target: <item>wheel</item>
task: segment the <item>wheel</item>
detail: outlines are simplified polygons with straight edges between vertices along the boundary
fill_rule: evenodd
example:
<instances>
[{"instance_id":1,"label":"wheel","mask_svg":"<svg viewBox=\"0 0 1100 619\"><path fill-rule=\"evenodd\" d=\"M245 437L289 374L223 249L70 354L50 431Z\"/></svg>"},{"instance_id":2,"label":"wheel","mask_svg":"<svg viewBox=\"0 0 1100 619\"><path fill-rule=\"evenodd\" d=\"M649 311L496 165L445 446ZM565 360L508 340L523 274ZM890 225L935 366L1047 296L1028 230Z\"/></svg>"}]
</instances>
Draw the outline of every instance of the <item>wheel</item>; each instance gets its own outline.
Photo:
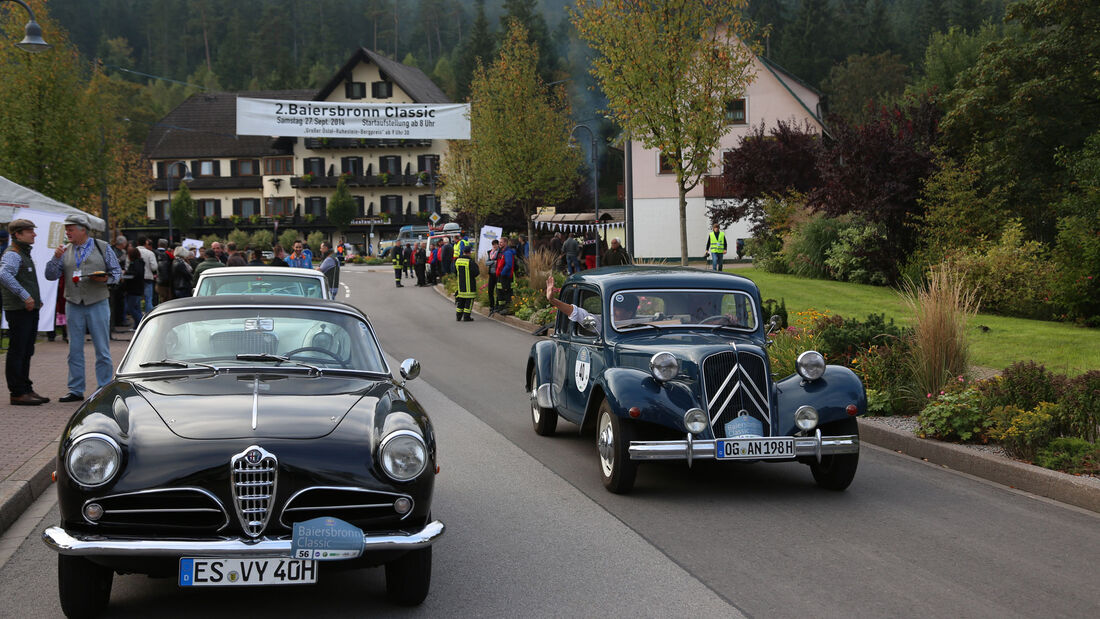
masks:
<instances>
[{"instance_id":1,"label":"wheel","mask_svg":"<svg viewBox=\"0 0 1100 619\"><path fill-rule=\"evenodd\" d=\"M859 453L823 456L819 464L815 458L809 464L813 476L816 482L820 487L831 490L842 491L846 489L852 481L857 469ZM832 423L822 427L822 436L858 435L858 424L855 418L850 418L841 421Z\"/></svg>"},{"instance_id":2,"label":"wheel","mask_svg":"<svg viewBox=\"0 0 1100 619\"><path fill-rule=\"evenodd\" d=\"M628 451L629 445L634 435L634 429L629 422L614 415L605 399L601 404L598 412L597 435L597 445L603 484L610 491L617 494L627 494L633 489L638 464L630 459Z\"/></svg>"},{"instance_id":3,"label":"wheel","mask_svg":"<svg viewBox=\"0 0 1100 619\"><path fill-rule=\"evenodd\" d=\"M82 557L58 554L58 590L61 607L66 617L95 617L105 610L109 602L113 577L113 570L96 564Z\"/></svg>"},{"instance_id":4,"label":"wheel","mask_svg":"<svg viewBox=\"0 0 1100 619\"><path fill-rule=\"evenodd\" d=\"M556 410L552 408L544 408L539 405L537 399L537 376L534 369L532 369L529 376L529 384L531 385L530 398L530 403L533 427L537 435L544 436L548 436L553 435L556 429L558 417Z\"/></svg>"},{"instance_id":5,"label":"wheel","mask_svg":"<svg viewBox=\"0 0 1100 619\"><path fill-rule=\"evenodd\" d=\"M406 606L417 606L426 598L430 587L431 573L431 546L423 548L411 551L407 553L400 558L385 565L386 585L387 595L392 602Z\"/></svg>"}]
</instances>

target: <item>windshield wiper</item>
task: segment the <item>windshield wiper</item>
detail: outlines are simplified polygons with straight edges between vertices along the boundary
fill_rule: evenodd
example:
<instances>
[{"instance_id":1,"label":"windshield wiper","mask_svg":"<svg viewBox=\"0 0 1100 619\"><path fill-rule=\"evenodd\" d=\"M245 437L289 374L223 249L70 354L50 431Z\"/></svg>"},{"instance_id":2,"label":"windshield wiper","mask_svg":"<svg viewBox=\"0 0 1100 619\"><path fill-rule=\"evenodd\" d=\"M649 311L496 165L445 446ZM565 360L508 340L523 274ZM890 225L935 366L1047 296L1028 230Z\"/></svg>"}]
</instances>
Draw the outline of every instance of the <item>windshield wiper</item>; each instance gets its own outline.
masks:
<instances>
[{"instance_id":1,"label":"windshield wiper","mask_svg":"<svg viewBox=\"0 0 1100 619\"><path fill-rule=\"evenodd\" d=\"M193 366L197 366L207 368L217 373L220 369L215 366L210 364L199 362L188 362L166 358L161 360L141 363L138 366L143 368L150 367L172 367L185 368Z\"/></svg>"},{"instance_id":2,"label":"windshield wiper","mask_svg":"<svg viewBox=\"0 0 1100 619\"><path fill-rule=\"evenodd\" d=\"M318 366L291 359L285 356L277 355L266 353L246 353L236 355L236 360L251 361L276 361L278 365L282 363L289 363L308 368L319 376L323 374L323 370Z\"/></svg>"},{"instance_id":3,"label":"windshield wiper","mask_svg":"<svg viewBox=\"0 0 1100 619\"><path fill-rule=\"evenodd\" d=\"M717 324L711 328L711 332L717 332L722 329L733 329L741 332L745 328L732 324Z\"/></svg>"},{"instance_id":4,"label":"windshield wiper","mask_svg":"<svg viewBox=\"0 0 1100 619\"><path fill-rule=\"evenodd\" d=\"M640 327L649 327L657 330L661 330L660 326L652 323L644 322L636 323L618 325L617 328L620 329L630 329Z\"/></svg>"}]
</instances>

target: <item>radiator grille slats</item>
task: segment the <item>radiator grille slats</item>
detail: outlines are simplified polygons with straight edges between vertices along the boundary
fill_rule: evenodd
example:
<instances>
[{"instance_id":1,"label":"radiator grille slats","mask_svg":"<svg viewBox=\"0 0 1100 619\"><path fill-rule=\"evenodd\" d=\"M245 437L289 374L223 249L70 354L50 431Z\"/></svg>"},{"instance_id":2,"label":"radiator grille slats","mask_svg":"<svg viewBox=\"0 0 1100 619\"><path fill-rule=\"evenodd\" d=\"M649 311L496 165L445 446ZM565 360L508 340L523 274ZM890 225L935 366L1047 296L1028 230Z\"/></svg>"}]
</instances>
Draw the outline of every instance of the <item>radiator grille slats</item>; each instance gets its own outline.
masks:
<instances>
[{"instance_id":1,"label":"radiator grille slats","mask_svg":"<svg viewBox=\"0 0 1100 619\"><path fill-rule=\"evenodd\" d=\"M245 533L251 537L258 537L265 529L271 514L276 488L278 466L276 457L261 448L254 446L231 458L233 496L238 518Z\"/></svg>"},{"instance_id":2,"label":"radiator grille slats","mask_svg":"<svg viewBox=\"0 0 1100 619\"><path fill-rule=\"evenodd\" d=\"M757 354L741 351L726 351L710 355L702 362L702 379L708 414L711 420L712 429L716 438L726 438L725 426L743 411L761 422L765 435L773 435L769 398L770 388L766 362Z\"/></svg>"},{"instance_id":3,"label":"radiator grille slats","mask_svg":"<svg viewBox=\"0 0 1100 619\"><path fill-rule=\"evenodd\" d=\"M101 497L89 500L103 507L103 515L95 524L105 527L118 526L145 529L180 529L195 532L205 531L214 532L228 524L228 514L220 503L212 494L197 488L165 488Z\"/></svg>"},{"instance_id":4,"label":"radiator grille slats","mask_svg":"<svg viewBox=\"0 0 1100 619\"><path fill-rule=\"evenodd\" d=\"M302 490L290 498L283 508L279 523L289 528L294 522L300 522L323 516L333 516L350 522L373 523L401 520L401 515L395 511L394 503L399 497L411 500L411 496L351 487L322 487L318 486Z\"/></svg>"}]
</instances>

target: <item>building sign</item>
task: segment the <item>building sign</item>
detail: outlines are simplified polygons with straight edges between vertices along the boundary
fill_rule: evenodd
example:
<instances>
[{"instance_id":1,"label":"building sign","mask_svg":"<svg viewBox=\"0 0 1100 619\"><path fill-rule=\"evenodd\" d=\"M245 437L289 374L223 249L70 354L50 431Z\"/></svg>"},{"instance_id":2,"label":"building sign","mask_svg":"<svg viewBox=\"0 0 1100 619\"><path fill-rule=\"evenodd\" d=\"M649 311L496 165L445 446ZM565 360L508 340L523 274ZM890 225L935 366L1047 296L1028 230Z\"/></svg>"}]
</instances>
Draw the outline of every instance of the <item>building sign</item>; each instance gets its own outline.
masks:
<instances>
[{"instance_id":1,"label":"building sign","mask_svg":"<svg viewBox=\"0 0 1100 619\"><path fill-rule=\"evenodd\" d=\"M351 220L350 225L381 225L387 223L386 221L380 218L355 218Z\"/></svg>"},{"instance_id":2,"label":"building sign","mask_svg":"<svg viewBox=\"0 0 1100 619\"><path fill-rule=\"evenodd\" d=\"M238 97L236 112L237 135L247 135L345 138L450 139L470 139L469 104L384 104L274 100Z\"/></svg>"}]
</instances>

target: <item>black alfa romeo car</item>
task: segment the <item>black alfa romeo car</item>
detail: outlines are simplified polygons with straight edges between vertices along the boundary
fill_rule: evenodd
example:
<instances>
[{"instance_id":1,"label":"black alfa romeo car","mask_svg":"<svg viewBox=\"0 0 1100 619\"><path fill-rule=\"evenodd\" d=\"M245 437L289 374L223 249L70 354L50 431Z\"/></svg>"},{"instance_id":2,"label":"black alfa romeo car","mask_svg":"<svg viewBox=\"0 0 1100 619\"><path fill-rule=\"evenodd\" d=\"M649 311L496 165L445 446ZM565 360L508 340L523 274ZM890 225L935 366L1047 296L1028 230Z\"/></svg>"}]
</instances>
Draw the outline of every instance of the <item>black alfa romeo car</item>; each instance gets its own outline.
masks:
<instances>
[{"instance_id":1,"label":"black alfa romeo car","mask_svg":"<svg viewBox=\"0 0 1100 619\"><path fill-rule=\"evenodd\" d=\"M352 306L316 299L239 296L184 299L161 304L141 323L112 383L94 393L75 413L61 435L57 474L61 523L44 531L44 542L57 552L60 604L68 616L95 615L108 605L113 573L140 573L177 579L181 587L315 583L327 570L385 565L387 594L399 604L419 604L429 592L432 544L445 530L431 513L437 446L429 418L404 385L420 372L415 359L401 363L401 381L393 378L367 318Z\"/></svg>"}]
</instances>

